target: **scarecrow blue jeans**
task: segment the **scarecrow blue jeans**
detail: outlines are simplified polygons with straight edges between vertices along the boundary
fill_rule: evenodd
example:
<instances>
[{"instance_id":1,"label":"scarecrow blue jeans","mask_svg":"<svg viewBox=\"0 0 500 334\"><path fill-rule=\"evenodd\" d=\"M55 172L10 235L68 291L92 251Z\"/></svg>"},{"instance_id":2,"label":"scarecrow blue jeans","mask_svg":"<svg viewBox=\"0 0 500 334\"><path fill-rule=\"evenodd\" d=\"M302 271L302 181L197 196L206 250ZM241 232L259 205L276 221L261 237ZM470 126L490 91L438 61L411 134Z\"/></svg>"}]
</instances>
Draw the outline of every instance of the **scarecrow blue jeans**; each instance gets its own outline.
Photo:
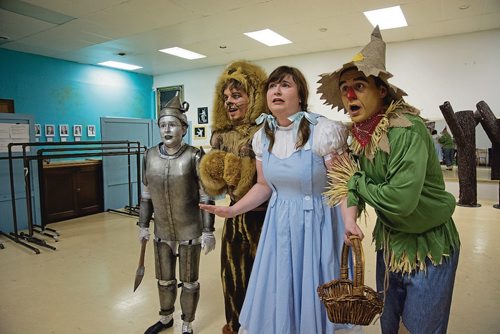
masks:
<instances>
[{"instance_id":1,"label":"scarecrow blue jeans","mask_svg":"<svg viewBox=\"0 0 500 334\"><path fill-rule=\"evenodd\" d=\"M401 320L411 334L445 334L447 330L455 277L459 256L458 248L448 257L444 259L442 265L434 266L428 258L426 262L427 267L425 271L415 271L409 274L394 273L390 272L388 278L388 286L383 313L380 320L382 334L397 334L399 326ZM377 257L376 278L378 291L384 291L385 264L382 251L377 251Z\"/></svg>"}]
</instances>

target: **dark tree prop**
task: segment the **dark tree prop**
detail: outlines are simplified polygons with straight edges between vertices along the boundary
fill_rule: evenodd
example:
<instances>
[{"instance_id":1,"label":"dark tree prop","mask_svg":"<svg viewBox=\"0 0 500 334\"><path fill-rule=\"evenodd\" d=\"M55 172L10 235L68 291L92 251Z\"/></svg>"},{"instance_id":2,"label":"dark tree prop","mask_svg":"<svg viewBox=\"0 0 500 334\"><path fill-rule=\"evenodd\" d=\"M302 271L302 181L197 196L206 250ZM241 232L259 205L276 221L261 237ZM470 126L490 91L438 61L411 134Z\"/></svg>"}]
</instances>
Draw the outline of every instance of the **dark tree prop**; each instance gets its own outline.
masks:
<instances>
[{"instance_id":1,"label":"dark tree prop","mask_svg":"<svg viewBox=\"0 0 500 334\"><path fill-rule=\"evenodd\" d=\"M500 119L496 119L495 116L489 107L484 101L479 101L476 105L477 110L476 113L480 122L488 137L492 143L492 150L490 158L491 172L491 180L500 180ZM494 205L495 208L500 209L500 182L499 184L499 204Z\"/></svg>"},{"instance_id":2,"label":"dark tree prop","mask_svg":"<svg viewBox=\"0 0 500 334\"><path fill-rule=\"evenodd\" d=\"M459 180L459 200L457 206L478 207L481 205L477 203L477 183L476 160L475 128L477 124L473 111L469 110L454 112L450 103L447 101L439 107L454 137L457 149L458 178Z\"/></svg>"}]
</instances>

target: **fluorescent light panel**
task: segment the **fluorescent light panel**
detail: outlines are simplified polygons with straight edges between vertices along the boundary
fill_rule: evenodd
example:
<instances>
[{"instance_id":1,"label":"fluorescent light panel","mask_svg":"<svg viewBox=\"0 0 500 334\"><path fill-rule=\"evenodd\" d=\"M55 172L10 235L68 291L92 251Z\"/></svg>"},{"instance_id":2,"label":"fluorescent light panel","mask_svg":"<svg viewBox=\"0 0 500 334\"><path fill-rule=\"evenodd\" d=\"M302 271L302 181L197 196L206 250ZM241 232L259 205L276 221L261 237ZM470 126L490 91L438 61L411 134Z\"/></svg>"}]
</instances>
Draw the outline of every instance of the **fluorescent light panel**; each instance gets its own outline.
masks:
<instances>
[{"instance_id":1,"label":"fluorescent light panel","mask_svg":"<svg viewBox=\"0 0 500 334\"><path fill-rule=\"evenodd\" d=\"M107 61L105 62L97 63L100 65L121 69L128 70L134 70L142 68L142 67L130 64L113 61Z\"/></svg>"},{"instance_id":2,"label":"fluorescent light panel","mask_svg":"<svg viewBox=\"0 0 500 334\"><path fill-rule=\"evenodd\" d=\"M363 12L366 17L374 27L378 25L381 30L388 29L403 27L408 25L405 18L400 6L391 7L375 10Z\"/></svg>"},{"instance_id":3,"label":"fluorescent light panel","mask_svg":"<svg viewBox=\"0 0 500 334\"><path fill-rule=\"evenodd\" d=\"M173 48L169 48L158 50L162 52L190 60L204 58L207 56L194 52L178 47L171 47Z\"/></svg>"},{"instance_id":4,"label":"fluorescent light panel","mask_svg":"<svg viewBox=\"0 0 500 334\"><path fill-rule=\"evenodd\" d=\"M273 31L269 29L266 29L258 31L243 33L247 36L258 41L259 42L264 44L268 46L274 46L288 44L292 43L291 41Z\"/></svg>"}]
</instances>

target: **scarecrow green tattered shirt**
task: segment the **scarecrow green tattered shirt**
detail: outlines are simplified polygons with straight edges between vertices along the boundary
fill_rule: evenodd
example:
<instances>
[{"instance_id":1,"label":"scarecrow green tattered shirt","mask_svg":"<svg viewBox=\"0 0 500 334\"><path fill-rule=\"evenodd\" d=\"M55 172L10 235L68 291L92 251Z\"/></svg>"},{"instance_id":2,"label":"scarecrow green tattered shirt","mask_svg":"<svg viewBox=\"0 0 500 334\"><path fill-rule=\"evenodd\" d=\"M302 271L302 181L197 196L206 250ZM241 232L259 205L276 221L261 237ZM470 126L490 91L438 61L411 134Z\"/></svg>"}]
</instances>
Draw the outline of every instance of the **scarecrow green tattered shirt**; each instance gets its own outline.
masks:
<instances>
[{"instance_id":1,"label":"scarecrow green tattered shirt","mask_svg":"<svg viewBox=\"0 0 500 334\"><path fill-rule=\"evenodd\" d=\"M455 197L446 191L441 169L436 156L428 152L434 152L434 145L426 127L419 116L417 110L402 101L391 106L373 134L371 142L363 148L354 140L351 147L361 169L349 177L347 184L348 206L356 205L362 209L366 203L373 207L377 214L377 221L373 234L377 250L384 249L389 258L388 267L391 272L410 272L416 269L425 270L425 261L427 257L435 264L440 264L460 243L458 233L451 217L455 208Z\"/></svg>"}]
</instances>

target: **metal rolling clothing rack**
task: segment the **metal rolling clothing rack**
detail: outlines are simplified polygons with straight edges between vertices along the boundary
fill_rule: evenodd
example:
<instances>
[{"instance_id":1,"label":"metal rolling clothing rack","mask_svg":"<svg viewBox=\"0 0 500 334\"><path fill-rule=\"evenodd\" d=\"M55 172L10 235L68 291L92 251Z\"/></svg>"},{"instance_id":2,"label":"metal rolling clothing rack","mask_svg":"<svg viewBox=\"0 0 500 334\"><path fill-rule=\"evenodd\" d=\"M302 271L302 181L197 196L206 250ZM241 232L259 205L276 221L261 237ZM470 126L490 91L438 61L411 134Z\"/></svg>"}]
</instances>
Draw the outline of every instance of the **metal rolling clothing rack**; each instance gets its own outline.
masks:
<instances>
[{"instance_id":1,"label":"metal rolling clothing rack","mask_svg":"<svg viewBox=\"0 0 500 334\"><path fill-rule=\"evenodd\" d=\"M125 207L126 212L109 209L107 210L127 214L136 215L132 203L131 155L136 155L137 187L137 203L139 203L141 190L140 163L141 155L146 148L141 146L140 142L136 141L85 141L83 142L76 142L12 143L8 144L8 157L0 157L0 159L8 159L13 223L13 232L7 233L0 231L0 234L29 249L39 254L41 250L23 241L25 241L54 250L57 249L51 245L47 244L45 240L37 238L33 236L34 232L42 234L53 238L57 240L59 233L55 230L39 225L34 224L33 219L33 212L31 182L31 173L30 162L36 160L38 164L39 182L41 182L43 170L43 160L48 159L59 159L85 157L97 157L126 155L128 163L128 195L129 205ZM18 228L17 209L15 201L14 170L13 161L17 159L23 159L24 182L26 197L26 202L28 233L19 232ZM48 147L57 147L55 148L44 148L37 150L37 155L27 155L26 148L39 146ZM15 146L22 146L22 156L13 156L12 149ZM4 248L1 243L0 248Z\"/></svg>"}]
</instances>

